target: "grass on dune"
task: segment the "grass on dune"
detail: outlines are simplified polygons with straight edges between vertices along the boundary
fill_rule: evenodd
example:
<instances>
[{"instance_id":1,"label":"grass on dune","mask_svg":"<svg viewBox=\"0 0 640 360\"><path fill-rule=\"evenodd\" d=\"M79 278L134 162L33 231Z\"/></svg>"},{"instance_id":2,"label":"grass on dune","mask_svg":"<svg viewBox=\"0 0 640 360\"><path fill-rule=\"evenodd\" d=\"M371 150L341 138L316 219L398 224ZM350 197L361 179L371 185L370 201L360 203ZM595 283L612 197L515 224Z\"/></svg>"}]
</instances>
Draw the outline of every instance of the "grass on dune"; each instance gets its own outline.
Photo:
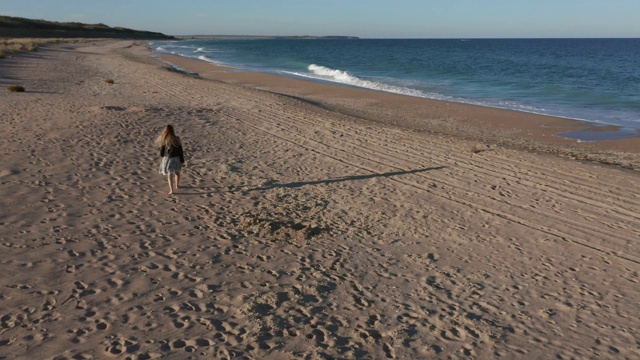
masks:
<instances>
[{"instance_id":1,"label":"grass on dune","mask_svg":"<svg viewBox=\"0 0 640 360\"><path fill-rule=\"evenodd\" d=\"M79 39L57 38L0 38L0 59L4 58L11 54L21 52L36 52L40 46L53 45L63 43L86 42L91 41L95 41L95 39Z\"/></svg>"}]
</instances>

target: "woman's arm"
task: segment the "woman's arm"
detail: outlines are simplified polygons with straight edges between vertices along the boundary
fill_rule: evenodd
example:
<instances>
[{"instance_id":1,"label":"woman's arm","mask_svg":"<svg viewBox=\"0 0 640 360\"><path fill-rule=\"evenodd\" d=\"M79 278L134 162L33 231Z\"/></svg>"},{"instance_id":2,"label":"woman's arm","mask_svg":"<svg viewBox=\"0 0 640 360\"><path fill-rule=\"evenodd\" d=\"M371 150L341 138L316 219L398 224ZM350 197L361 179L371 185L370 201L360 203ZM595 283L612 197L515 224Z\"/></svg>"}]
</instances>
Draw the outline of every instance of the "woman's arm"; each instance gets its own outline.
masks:
<instances>
[{"instance_id":1,"label":"woman's arm","mask_svg":"<svg viewBox=\"0 0 640 360\"><path fill-rule=\"evenodd\" d=\"M184 152L182 146L180 146L179 149L179 155L181 164L184 164L185 161L184 156Z\"/></svg>"}]
</instances>

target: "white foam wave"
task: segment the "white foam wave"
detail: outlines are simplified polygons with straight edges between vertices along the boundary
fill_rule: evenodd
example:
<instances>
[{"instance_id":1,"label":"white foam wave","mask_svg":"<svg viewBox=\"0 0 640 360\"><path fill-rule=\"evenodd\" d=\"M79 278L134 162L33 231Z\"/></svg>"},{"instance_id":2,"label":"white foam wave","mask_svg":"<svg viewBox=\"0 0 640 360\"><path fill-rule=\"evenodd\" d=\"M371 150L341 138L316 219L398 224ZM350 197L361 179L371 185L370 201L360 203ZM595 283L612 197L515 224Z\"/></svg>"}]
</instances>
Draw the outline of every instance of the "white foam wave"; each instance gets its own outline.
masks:
<instances>
[{"instance_id":1,"label":"white foam wave","mask_svg":"<svg viewBox=\"0 0 640 360\"><path fill-rule=\"evenodd\" d=\"M420 97L430 97L429 95L419 90L403 87L386 84L374 81L364 80L345 71L330 68L314 64L312 64L307 67L311 74L305 74L295 73L295 75L316 79L340 83L348 85L376 90L401 94Z\"/></svg>"},{"instance_id":2,"label":"white foam wave","mask_svg":"<svg viewBox=\"0 0 640 360\"><path fill-rule=\"evenodd\" d=\"M217 65L221 65L221 64L214 60L206 56L202 55L201 55L197 57L198 59Z\"/></svg>"},{"instance_id":3,"label":"white foam wave","mask_svg":"<svg viewBox=\"0 0 640 360\"><path fill-rule=\"evenodd\" d=\"M321 66L314 64L308 65L308 70L318 76L339 82L344 83L350 84L358 86L367 87L374 85L374 83L368 81L362 80L344 71L329 68Z\"/></svg>"}]
</instances>

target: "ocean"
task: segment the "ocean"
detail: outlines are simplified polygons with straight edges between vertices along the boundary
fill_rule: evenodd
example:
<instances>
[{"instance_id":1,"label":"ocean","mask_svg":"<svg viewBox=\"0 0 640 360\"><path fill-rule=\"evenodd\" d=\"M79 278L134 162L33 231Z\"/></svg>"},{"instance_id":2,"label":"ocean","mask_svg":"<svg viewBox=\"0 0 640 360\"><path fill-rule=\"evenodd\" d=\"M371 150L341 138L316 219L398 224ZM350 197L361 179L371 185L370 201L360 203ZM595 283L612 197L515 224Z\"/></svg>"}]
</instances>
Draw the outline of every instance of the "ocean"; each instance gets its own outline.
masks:
<instances>
[{"instance_id":1,"label":"ocean","mask_svg":"<svg viewBox=\"0 0 640 360\"><path fill-rule=\"evenodd\" d=\"M590 122L596 125L617 125L620 130L565 133L559 136L585 141L592 141L640 136L640 39L332 39L328 38L312 39L255 39L191 40L153 42L149 44L155 51L194 58L238 69L327 82L413 96L493 107L562 117Z\"/></svg>"}]
</instances>

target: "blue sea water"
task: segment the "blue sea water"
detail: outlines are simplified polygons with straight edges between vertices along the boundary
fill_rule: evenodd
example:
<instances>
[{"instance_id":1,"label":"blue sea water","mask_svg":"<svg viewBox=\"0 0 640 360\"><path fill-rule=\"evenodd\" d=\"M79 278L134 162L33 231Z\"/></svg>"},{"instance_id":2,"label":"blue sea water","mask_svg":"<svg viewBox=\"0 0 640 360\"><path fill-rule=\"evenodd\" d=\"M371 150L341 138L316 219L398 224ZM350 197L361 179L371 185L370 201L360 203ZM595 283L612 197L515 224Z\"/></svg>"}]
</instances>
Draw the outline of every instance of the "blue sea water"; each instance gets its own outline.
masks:
<instances>
[{"instance_id":1,"label":"blue sea water","mask_svg":"<svg viewBox=\"0 0 640 360\"><path fill-rule=\"evenodd\" d=\"M170 42L154 42L150 44L155 51L195 58L240 69L342 84L413 96L502 108L582 120L601 125L616 125L623 128L614 132L578 133L565 135L585 141L640 136L640 39L344 39L278 39L263 39L187 40Z\"/></svg>"}]
</instances>

